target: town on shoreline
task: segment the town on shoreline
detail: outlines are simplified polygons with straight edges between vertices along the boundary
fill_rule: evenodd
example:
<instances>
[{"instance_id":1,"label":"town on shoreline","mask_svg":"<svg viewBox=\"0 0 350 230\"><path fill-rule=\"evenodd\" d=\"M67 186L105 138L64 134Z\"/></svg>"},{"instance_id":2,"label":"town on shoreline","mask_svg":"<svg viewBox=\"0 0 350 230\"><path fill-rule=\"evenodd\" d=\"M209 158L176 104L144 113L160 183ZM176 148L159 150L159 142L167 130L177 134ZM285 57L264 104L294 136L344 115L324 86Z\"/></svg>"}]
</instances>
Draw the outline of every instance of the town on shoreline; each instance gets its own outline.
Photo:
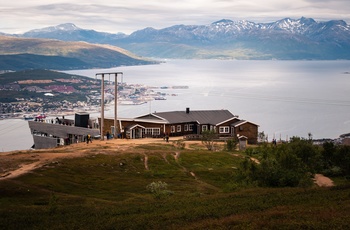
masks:
<instances>
[{"instance_id":1,"label":"town on shoreline","mask_svg":"<svg viewBox=\"0 0 350 230\"><path fill-rule=\"evenodd\" d=\"M0 77L0 119L12 119L16 118L27 119L34 119L38 116L44 116L71 115L77 112L83 112L94 113L100 111L101 99L101 80L75 75L64 74L51 71L37 70L33 70L20 73L14 77ZM125 105L138 105L146 103L153 100L165 100L170 96L177 96L177 94L167 92L168 89L188 89L188 86L149 86L141 84L128 84L125 82L117 82L117 98L118 104ZM104 94L104 100L106 105L114 103L115 88L115 82L111 81L105 81Z\"/></svg>"}]
</instances>

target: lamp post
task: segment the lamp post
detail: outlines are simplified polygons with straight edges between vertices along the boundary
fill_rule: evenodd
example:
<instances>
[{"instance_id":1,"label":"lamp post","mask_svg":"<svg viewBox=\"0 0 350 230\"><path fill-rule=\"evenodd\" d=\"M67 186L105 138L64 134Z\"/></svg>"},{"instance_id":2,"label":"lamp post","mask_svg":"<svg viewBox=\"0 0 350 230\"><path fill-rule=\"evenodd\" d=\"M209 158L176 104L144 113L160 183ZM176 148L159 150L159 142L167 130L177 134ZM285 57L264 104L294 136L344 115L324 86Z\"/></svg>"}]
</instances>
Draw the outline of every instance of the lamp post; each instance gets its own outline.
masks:
<instances>
[{"instance_id":1,"label":"lamp post","mask_svg":"<svg viewBox=\"0 0 350 230\"><path fill-rule=\"evenodd\" d=\"M101 140L104 140L104 75L108 74L109 75L114 74L115 76L115 96L114 101L115 105L114 114L114 127L113 134L115 138L117 137L116 132L117 128L117 89L118 85L117 82L117 78L118 74L122 75L123 77L123 72L115 72L111 73L96 73L96 77L100 74L102 79L101 84L101 122L100 126Z\"/></svg>"}]
</instances>

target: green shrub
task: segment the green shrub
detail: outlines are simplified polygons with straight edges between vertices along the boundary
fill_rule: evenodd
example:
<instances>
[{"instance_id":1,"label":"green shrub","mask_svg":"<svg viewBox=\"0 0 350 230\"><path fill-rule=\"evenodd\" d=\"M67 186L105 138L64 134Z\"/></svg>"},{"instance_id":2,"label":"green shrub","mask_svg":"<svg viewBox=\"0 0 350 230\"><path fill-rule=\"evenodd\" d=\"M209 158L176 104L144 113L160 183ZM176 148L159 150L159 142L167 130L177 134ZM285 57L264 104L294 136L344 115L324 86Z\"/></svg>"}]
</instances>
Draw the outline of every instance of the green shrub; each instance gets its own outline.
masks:
<instances>
[{"instance_id":1,"label":"green shrub","mask_svg":"<svg viewBox=\"0 0 350 230\"><path fill-rule=\"evenodd\" d=\"M234 139L230 139L226 141L226 150L229 151L233 151L235 150L238 143L237 139L233 138Z\"/></svg>"},{"instance_id":2,"label":"green shrub","mask_svg":"<svg viewBox=\"0 0 350 230\"><path fill-rule=\"evenodd\" d=\"M214 141L217 137L216 133L212 130L207 130L202 132L202 144L204 144L206 148L210 151L213 151L214 149Z\"/></svg>"},{"instance_id":3,"label":"green shrub","mask_svg":"<svg viewBox=\"0 0 350 230\"><path fill-rule=\"evenodd\" d=\"M167 183L160 181L156 182L153 182L146 186L147 190L151 192L156 199L158 199L172 195L173 193L172 191L168 190L167 189L168 186Z\"/></svg>"},{"instance_id":4,"label":"green shrub","mask_svg":"<svg viewBox=\"0 0 350 230\"><path fill-rule=\"evenodd\" d=\"M263 145L253 150L246 150L247 155L251 155L255 152L261 156L260 164L257 164L249 159L246 159L242 164L237 175L238 178L241 183L248 184L256 184L265 187L295 187L299 186L304 188L309 186L311 184L310 179L311 181L310 173L312 174L319 170L322 163L320 163L321 155L317 146L313 146L311 142L309 141L298 138L292 138L291 143L275 146Z\"/></svg>"}]
</instances>

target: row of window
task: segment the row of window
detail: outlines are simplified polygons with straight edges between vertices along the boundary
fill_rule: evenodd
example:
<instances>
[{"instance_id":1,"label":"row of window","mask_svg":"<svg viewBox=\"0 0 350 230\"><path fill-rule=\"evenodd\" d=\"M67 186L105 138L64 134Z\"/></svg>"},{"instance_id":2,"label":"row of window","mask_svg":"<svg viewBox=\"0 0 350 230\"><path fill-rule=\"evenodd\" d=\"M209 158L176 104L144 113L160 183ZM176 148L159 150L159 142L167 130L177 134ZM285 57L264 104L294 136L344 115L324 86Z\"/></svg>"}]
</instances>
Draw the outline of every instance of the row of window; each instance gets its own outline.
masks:
<instances>
[{"instance_id":1,"label":"row of window","mask_svg":"<svg viewBox=\"0 0 350 230\"><path fill-rule=\"evenodd\" d=\"M148 136L156 136L160 135L160 128L144 128L146 129L142 129L142 134L144 135L146 134Z\"/></svg>"},{"instance_id":2,"label":"row of window","mask_svg":"<svg viewBox=\"0 0 350 230\"><path fill-rule=\"evenodd\" d=\"M181 132L182 128L182 125L176 125L178 126L173 125L172 127L171 125L171 133L180 132ZM184 130L185 132L189 131L193 131L193 126L195 125L191 124L185 124L184 126Z\"/></svg>"},{"instance_id":3,"label":"row of window","mask_svg":"<svg viewBox=\"0 0 350 230\"><path fill-rule=\"evenodd\" d=\"M143 135L145 134L149 136L155 136L160 135L160 128L146 128L141 130ZM219 133L221 134L225 134L230 133L230 126L220 126L219 129ZM182 131L182 125L176 125L171 126L171 133L180 132ZM184 130L185 132L189 131L193 131L194 124L185 124L184 126ZM208 130L208 125L202 125L202 132ZM211 130L214 130L215 132L216 127L212 126L211 125ZM242 130L241 128L240 130ZM113 131L113 128L112 129Z\"/></svg>"},{"instance_id":4,"label":"row of window","mask_svg":"<svg viewBox=\"0 0 350 230\"><path fill-rule=\"evenodd\" d=\"M173 125L172 127L171 125L171 133L180 132L181 132L182 126L183 125L176 125L178 126ZM228 126L220 126L219 129L219 133L230 133L230 127ZM184 130L185 132L189 131L193 131L193 124L185 124L184 126ZM202 125L202 132L208 130L208 125ZM216 127L211 126L212 131L214 128L214 131Z\"/></svg>"}]
</instances>

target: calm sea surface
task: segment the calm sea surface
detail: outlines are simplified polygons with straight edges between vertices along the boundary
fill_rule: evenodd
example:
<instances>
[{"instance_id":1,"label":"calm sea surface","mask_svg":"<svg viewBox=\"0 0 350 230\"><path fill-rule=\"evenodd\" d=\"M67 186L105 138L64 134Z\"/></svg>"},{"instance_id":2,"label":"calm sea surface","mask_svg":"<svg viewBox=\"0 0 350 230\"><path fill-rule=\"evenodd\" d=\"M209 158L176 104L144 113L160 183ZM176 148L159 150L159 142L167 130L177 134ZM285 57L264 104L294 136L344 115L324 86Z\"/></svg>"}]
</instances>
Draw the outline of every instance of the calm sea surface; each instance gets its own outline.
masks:
<instances>
[{"instance_id":1,"label":"calm sea surface","mask_svg":"<svg viewBox=\"0 0 350 230\"><path fill-rule=\"evenodd\" d=\"M186 89L165 89L160 91L179 96L169 96L163 101L153 101L139 106L118 106L118 117L133 117L156 111L184 110L188 107L193 110L228 109L234 114L259 125L259 131L264 131L270 139L275 138L285 140L293 136L307 137L310 132L315 139L322 138L335 138L344 133L350 133L350 73L350 61L240 61L232 60L228 61L220 60L170 60L165 63L158 65L123 67L108 69L103 69L68 71L67 73L77 74L95 78L95 73L106 72L123 72L123 81L127 83L142 84L153 86L173 86L184 85L190 87ZM33 144L27 122L20 120L2 120L0 124L0 151L8 151L18 149L27 149ZM113 116L113 109L106 112L106 116ZM114 80L114 76L111 76L110 80ZM109 79L108 74L104 80Z\"/></svg>"}]
</instances>

